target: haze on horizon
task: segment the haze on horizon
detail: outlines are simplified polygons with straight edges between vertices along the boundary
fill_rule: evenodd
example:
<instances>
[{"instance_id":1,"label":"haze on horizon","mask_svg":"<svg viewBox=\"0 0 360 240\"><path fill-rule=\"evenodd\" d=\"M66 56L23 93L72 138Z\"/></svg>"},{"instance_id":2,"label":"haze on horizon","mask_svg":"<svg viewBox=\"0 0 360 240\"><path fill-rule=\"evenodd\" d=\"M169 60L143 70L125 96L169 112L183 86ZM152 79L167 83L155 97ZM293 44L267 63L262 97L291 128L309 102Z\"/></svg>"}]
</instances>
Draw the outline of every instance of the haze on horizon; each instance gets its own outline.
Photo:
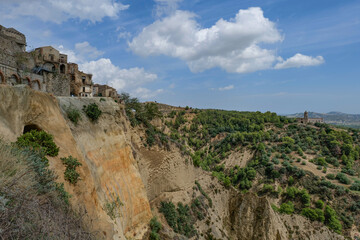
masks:
<instances>
[{"instance_id":1,"label":"haze on horizon","mask_svg":"<svg viewBox=\"0 0 360 240\"><path fill-rule=\"evenodd\" d=\"M306 110L314 112L323 112L338 111L348 113L359 113L360 90L360 2L355 0L343 1L330 0L304 1L274 0L270 1L200 0L195 1L177 0L132 1L128 0L115 1L109 0L65 0L58 2L47 0L35 0L31 2L23 0L5 0L1 2L0 17L0 24L6 27L12 27L27 35L28 49L51 45L69 56L69 60L80 64L81 70L92 73L94 82L111 85L120 92L124 91L145 101L150 100L177 106L190 106L198 108L211 108L246 111L273 111L281 114L302 112Z\"/></svg>"}]
</instances>

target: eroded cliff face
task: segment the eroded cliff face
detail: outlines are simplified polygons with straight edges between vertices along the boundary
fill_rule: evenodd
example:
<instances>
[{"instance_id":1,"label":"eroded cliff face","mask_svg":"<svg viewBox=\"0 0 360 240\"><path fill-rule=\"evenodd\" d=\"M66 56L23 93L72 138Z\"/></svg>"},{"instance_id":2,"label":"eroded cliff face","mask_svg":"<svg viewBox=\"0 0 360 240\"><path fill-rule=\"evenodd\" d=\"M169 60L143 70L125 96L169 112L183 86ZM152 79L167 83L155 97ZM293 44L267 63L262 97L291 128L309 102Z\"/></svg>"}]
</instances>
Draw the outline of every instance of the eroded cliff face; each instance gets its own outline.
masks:
<instances>
[{"instance_id":1,"label":"eroded cliff face","mask_svg":"<svg viewBox=\"0 0 360 240\"><path fill-rule=\"evenodd\" d=\"M125 239L125 237L136 239L141 239L151 217L150 205L133 154L131 144L127 142L125 135L127 124L120 105L110 99L100 102L98 98L89 99L69 98L56 98L51 95L32 90L26 87L16 87L0 86L0 134L5 140L14 141L22 134L25 126L33 125L53 135L55 143L60 147L59 157L49 158L50 166L59 177L59 182L64 182L66 190L72 195L71 202L72 206L78 211L85 214L85 222L91 230L99 232L99 237L110 239ZM76 127L64 117L64 111L60 107L65 108L70 105L80 108L92 102L96 102L104 113L97 123L91 123L84 114ZM82 164L78 169L81 180L74 186L67 183L63 178L65 168L60 159L70 155L77 158ZM106 204L112 202L118 198L123 204L118 211L117 219L111 219L104 209Z\"/></svg>"},{"instance_id":2,"label":"eroded cliff face","mask_svg":"<svg viewBox=\"0 0 360 240\"><path fill-rule=\"evenodd\" d=\"M49 159L51 167L59 177L57 181L65 183L65 189L72 195L71 204L77 212L84 213L84 220L90 229L99 233L99 238L114 239L146 239L148 235L148 224L153 214L158 215L159 219L164 227L161 234L162 239L187 239L173 232L162 215L157 210L161 201L181 202L190 205L195 198L201 199L207 206L204 210L204 220L195 221L194 225L199 234L198 239L205 239L207 235L217 239L258 239L275 240L298 239L344 239L339 235L334 233L319 223L314 223L300 216L284 215L274 212L269 201L266 197L261 198L251 193L243 194L231 187L227 189L210 173L194 167L188 156L184 156L174 143L166 147L155 146L150 148L146 147L141 139L145 139L144 129L131 127L125 116L123 106L107 98L88 98L54 97L48 94L21 87L0 86L0 136L9 141L15 141L23 132L25 126L33 125L53 135L56 143L60 148L59 156ZM60 158L70 155L77 158L82 164L78 169L81 179L75 186L67 183L63 178L65 169ZM103 113L97 123L93 123L81 112L82 107L91 103L98 104ZM66 118L66 111L69 107L79 109L82 115L82 119L76 126ZM123 204L116 210L118 214L113 220L105 211L105 205L114 202L118 197ZM196 186L195 180L211 200L213 206ZM161 121L156 124L159 128L165 127Z\"/></svg>"}]
</instances>

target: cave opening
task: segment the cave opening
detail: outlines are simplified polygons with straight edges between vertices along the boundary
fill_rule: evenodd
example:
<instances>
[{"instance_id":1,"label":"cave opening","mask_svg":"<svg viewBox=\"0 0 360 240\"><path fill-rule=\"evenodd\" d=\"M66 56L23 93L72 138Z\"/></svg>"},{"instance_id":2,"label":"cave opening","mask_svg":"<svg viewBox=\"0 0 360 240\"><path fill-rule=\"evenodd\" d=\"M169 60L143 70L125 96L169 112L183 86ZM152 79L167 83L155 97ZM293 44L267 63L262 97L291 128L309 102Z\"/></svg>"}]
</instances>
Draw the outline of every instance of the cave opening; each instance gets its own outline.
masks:
<instances>
[{"instance_id":1,"label":"cave opening","mask_svg":"<svg viewBox=\"0 0 360 240\"><path fill-rule=\"evenodd\" d=\"M42 129L38 126L34 124L31 124L24 126L23 134L24 134L31 131L31 130L42 131Z\"/></svg>"}]
</instances>

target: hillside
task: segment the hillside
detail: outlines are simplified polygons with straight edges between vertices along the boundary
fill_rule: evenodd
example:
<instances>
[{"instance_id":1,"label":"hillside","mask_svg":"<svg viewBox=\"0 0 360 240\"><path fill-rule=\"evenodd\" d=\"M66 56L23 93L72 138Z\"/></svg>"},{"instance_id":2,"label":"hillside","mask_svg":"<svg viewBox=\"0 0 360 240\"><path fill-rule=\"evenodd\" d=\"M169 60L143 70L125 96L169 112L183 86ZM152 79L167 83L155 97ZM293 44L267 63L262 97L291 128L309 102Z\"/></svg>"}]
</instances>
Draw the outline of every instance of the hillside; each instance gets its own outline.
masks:
<instances>
[{"instance_id":1,"label":"hillside","mask_svg":"<svg viewBox=\"0 0 360 240\"><path fill-rule=\"evenodd\" d=\"M348 114L339 112L319 113L313 112L309 112L309 118L324 118L325 123L341 126L351 127L356 128L360 128L360 114ZM299 118L303 117L303 113L295 113L297 114L293 114L285 115L288 117L295 118Z\"/></svg>"},{"instance_id":2,"label":"hillside","mask_svg":"<svg viewBox=\"0 0 360 240\"><path fill-rule=\"evenodd\" d=\"M54 143L59 148L57 156L47 156L49 167L57 177L56 182L64 184L63 191L70 193L69 204L73 212L82 217L78 229L92 234L77 237L82 240L92 237L98 239L314 239L337 239L354 238L359 232L360 224L360 131L353 129L340 129L326 124L306 125L295 122L291 119L271 113L206 110L173 107L155 103L142 103L127 95L123 95L124 104L120 104L109 98L90 98L56 97L24 87L0 86L0 134L4 145L14 142L19 145L18 137L26 135L30 130L43 131L52 136ZM76 167L77 174L67 175L64 159L74 157L80 165ZM1 200L10 198L7 188L0 185ZM90 115L86 112L87 106L96 106L100 112L92 110ZM8 212L13 211L12 205L0 205ZM5 230L17 227L11 224ZM62 238L60 233L53 238ZM90 117L100 117L93 121Z\"/></svg>"}]
</instances>

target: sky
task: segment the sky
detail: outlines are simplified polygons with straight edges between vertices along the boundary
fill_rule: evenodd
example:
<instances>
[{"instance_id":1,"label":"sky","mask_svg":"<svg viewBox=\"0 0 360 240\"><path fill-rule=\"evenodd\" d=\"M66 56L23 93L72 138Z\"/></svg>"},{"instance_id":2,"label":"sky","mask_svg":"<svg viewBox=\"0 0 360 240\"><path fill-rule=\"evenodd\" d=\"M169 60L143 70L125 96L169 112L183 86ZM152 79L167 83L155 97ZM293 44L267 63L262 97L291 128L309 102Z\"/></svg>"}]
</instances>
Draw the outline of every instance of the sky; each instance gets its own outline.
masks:
<instances>
[{"instance_id":1,"label":"sky","mask_svg":"<svg viewBox=\"0 0 360 240\"><path fill-rule=\"evenodd\" d=\"M119 93L127 92L143 101L155 101L176 106L188 106L196 108L210 108L245 111L269 111L284 114L307 111L322 112L337 111L360 114L360 0L304 0L300 1L284 0L97 0L0 0L0 24L6 27L13 27L27 36L27 50L50 45L68 55L69 61L78 63L80 70L93 74L93 82L101 84L107 84L116 88Z\"/></svg>"}]
</instances>

